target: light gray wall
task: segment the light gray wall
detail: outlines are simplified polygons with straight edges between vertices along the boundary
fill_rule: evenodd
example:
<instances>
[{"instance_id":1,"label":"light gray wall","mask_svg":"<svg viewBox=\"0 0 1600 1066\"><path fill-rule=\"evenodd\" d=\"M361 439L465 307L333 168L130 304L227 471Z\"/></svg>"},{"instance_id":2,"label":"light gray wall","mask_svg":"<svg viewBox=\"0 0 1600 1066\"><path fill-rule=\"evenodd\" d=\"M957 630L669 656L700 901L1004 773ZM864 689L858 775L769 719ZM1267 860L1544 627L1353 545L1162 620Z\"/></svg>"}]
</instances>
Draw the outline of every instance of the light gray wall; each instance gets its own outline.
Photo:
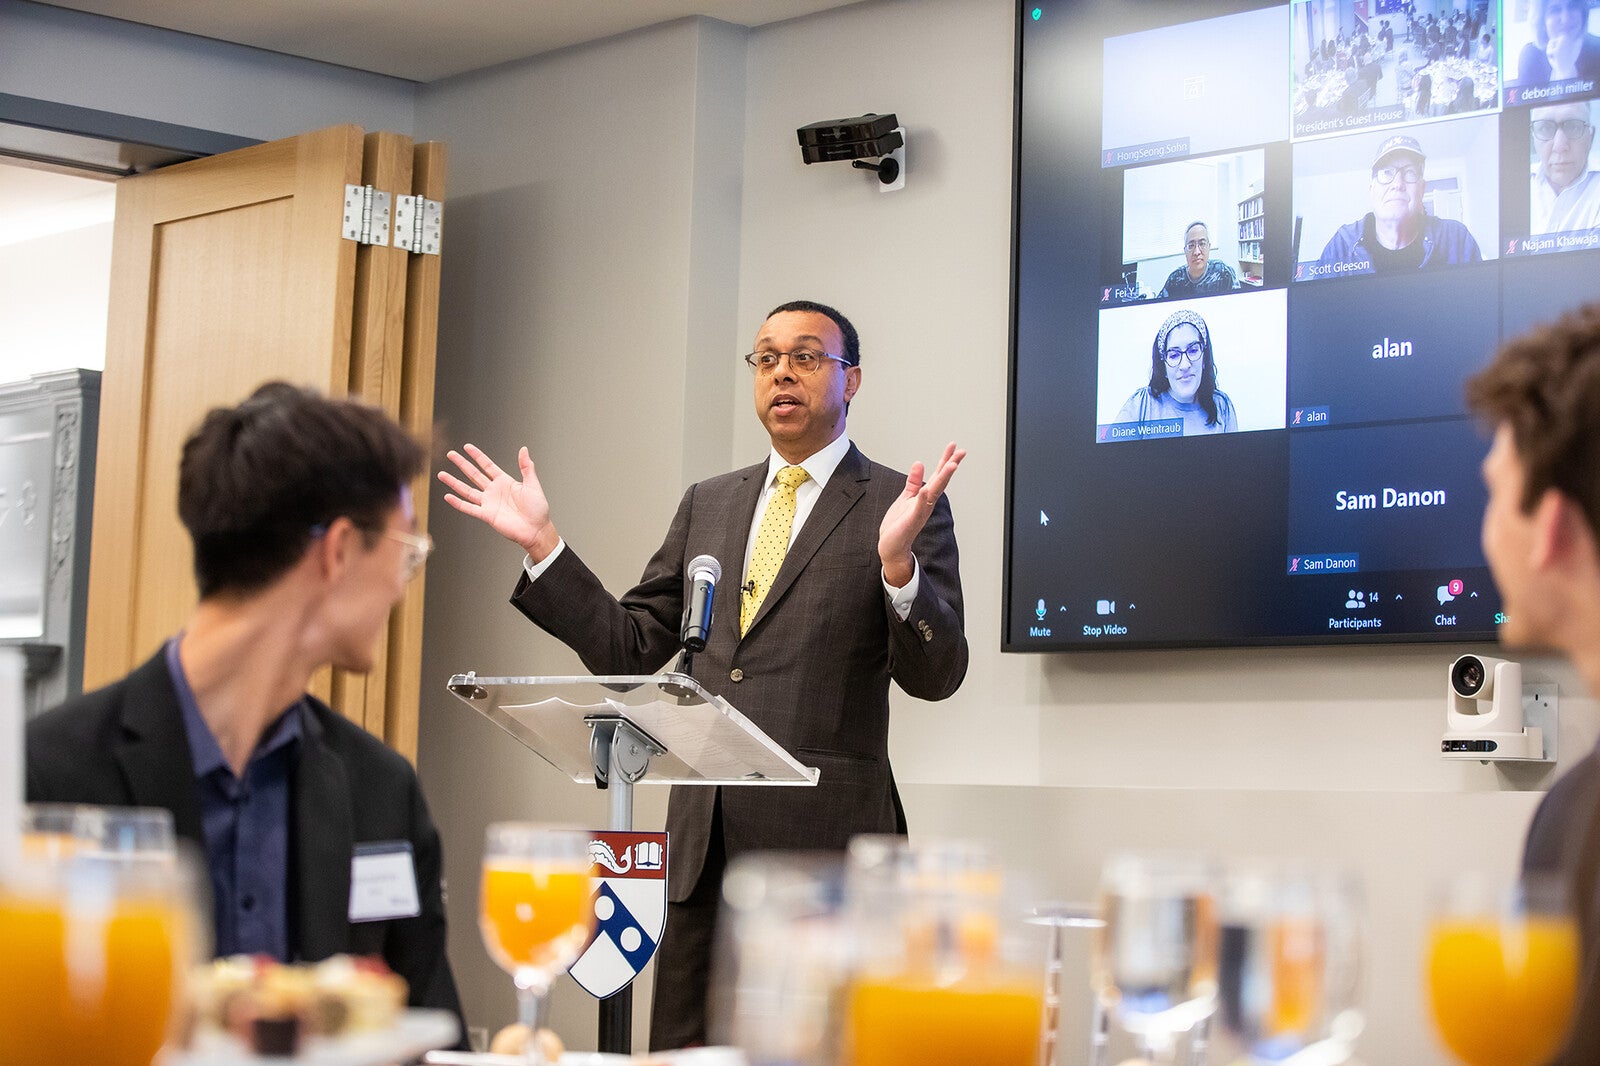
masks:
<instances>
[{"instance_id":1,"label":"light gray wall","mask_svg":"<svg viewBox=\"0 0 1600 1066\"><path fill-rule=\"evenodd\" d=\"M1000 655L1011 177L1012 5L996 0L881 0L737 35L704 23L667 27L422 89L417 131L451 142L452 226L442 324L439 413L452 443L473 438L506 461L520 442L531 444L564 533L617 592L636 578L690 479L757 458L766 446L735 358L772 305L799 295L839 304L864 337L864 385L851 410L851 435L875 458L903 467L955 439L972 450L950 491L961 542L973 665L962 691L941 705L897 697L891 746L914 834L958 833L991 839L1050 896L1089 899L1103 857L1113 848L1190 846L1222 857L1266 854L1326 859L1362 874L1371 904L1368 1059L1442 1065L1426 1026L1417 968L1430 883L1454 868L1512 869L1526 820L1550 776L1439 760L1444 672L1457 647ZM468 712L440 700L424 710L421 771L452 849L452 883L476 884L472 864L485 820L516 815L604 820L604 802L578 793ZM515 552L456 515L435 511L440 551L430 569L426 686L455 670L530 674L576 668L575 660L503 604L516 574ZM838 164L803 166L792 133L804 122L894 110L908 128L907 189L880 195L871 176ZM503 979L488 971L471 927L471 901L457 898L453 950L478 1025L510 1017ZM1597 711L1564 665L1532 661L1529 676L1561 683L1564 764L1594 743ZM717 148L742 154L743 194L734 219L721 186L729 176L692 147L711 123L727 123ZM1069 949L1065 1047L1082 1047L1088 999L1083 943ZM736 313L699 321L683 293L685 261L703 299L726 300L729 264L736 263ZM556 1015L574 1045L590 1039L586 1006L567 996ZM643 789L642 825L659 825L661 794ZM712 267L693 251L703 239L734 258ZM627 162L593 174L602 139ZM706 61L709 38L723 45L718 61L744 65L743 76Z\"/></svg>"},{"instance_id":2,"label":"light gray wall","mask_svg":"<svg viewBox=\"0 0 1600 1066\"><path fill-rule=\"evenodd\" d=\"M0 93L264 140L343 123L407 134L412 133L416 86L413 82L22 0L0 0Z\"/></svg>"}]
</instances>

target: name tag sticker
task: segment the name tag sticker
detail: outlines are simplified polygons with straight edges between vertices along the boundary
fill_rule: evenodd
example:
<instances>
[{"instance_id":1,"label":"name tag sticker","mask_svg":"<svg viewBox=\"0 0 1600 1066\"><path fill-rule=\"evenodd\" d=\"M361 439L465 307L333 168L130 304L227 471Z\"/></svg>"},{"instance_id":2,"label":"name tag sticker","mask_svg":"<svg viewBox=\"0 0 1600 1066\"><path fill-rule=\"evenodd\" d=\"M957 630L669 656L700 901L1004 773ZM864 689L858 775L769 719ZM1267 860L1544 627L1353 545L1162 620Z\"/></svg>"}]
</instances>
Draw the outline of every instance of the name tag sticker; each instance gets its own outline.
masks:
<instances>
[{"instance_id":1,"label":"name tag sticker","mask_svg":"<svg viewBox=\"0 0 1600 1066\"><path fill-rule=\"evenodd\" d=\"M358 844L354 851L351 867L351 889L348 918L352 923L414 917L421 914L411 846L406 840Z\"/></svg>"}]
</instances>

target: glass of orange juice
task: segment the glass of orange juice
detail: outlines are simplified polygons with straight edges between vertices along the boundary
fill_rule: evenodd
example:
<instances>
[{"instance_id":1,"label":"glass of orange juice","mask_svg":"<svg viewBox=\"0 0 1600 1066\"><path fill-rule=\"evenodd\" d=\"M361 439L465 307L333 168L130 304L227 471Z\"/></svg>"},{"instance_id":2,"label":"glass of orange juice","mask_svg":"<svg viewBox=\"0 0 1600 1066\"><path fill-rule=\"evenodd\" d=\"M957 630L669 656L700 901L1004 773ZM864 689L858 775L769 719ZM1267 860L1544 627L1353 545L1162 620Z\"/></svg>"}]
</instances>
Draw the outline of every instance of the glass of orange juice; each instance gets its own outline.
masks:
<instances>
[{"instance_id":1,"label":"glass of orange juice","mask_svg":"<svg viewBox=\"0 0 1600 1066\"><path fill-rule=\"evenodd\" d=\"M856 1066L952 1066L980 1062L994 1066L1035 1066L1040 1057L1046 981L1042 930L1023 921L1023 910L1009 893L1001 865L984 846L958 841L927 841L916 844L870 837L853 843L847 880L847 911L857 954L848 988L843 1060Z\"/></svg>"},{"instance_id":2,"label":"glass of orange juice","mask_svg":"<svg viewBox=\"0 0 1600 1066\"><path fill-rule=\"evenodd\" d=\"M1528 875L1510 889L1495 890L1487 879L1474 876L1455 879L1442 892L1429 931L1424 976L1435 1026L1446 1047L1465 1066L1536 1066L1553 1058L1564 1044L1573 1018L1580 961L1579 932L1569 909L1563 882L1554 876Z\"/></svg>"},{"instance_id":3,"label":"glass of orange juice","mask_svg":"<svg viewBox=\"0 0 1600 1066\"><path fill-rule=\"evenodd\" d=\"M595 924L587 833L576 829L519 822L493 823L487 829L480 898L480 928L487 950L496 963L512 976L518 995L521 1021L535 1032L542 1027L547 994L553 981L577 959L591 935ZM532 1065L545 1062L537 1040L528 1040L527 1061Z\"/></svg>"},{"instance_id":4,"label":"glass of orange juice","mask_svg":"<svg viewBox=\"0 0 1600 1066\"><path fill-rule=\"evenodd\" d=\"M69 822L56 821L57 810L42 820L25 819L29 834L21 857L0 878L0 943L6 944L6 963L0 967L0 1033L5 1033L6 1061L22 1066L70 1061L122 1066L148 1066L179 1025L185 975L203 951L202 882L192 857L173 848L169 833L163 848L126 849L104 834L160 821L149 812L80 807Z\"/></svg>"}]
</instances>

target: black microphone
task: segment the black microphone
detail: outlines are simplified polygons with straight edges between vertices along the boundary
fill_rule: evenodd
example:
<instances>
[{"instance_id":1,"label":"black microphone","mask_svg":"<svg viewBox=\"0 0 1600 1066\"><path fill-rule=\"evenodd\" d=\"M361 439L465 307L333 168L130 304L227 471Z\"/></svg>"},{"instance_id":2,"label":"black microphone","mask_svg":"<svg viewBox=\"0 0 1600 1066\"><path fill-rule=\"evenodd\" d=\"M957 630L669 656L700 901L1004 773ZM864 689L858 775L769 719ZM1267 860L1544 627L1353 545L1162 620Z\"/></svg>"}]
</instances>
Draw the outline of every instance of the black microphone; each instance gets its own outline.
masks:
<instances>
[{"instance_id":1,"label":"black microphone","mask_svg":"<svg viewBox=\"0 0 1600 1066\"><path fill-rule=\"evenodd\" d=\"M709 636L713 618L715 587L721 576L721 564L711 555L699 555L692 560L688 568L692 583L690 599L686 607L680 634L680 642L687 651L696 652L704 650Z\"/></svg>"}]
</instances>

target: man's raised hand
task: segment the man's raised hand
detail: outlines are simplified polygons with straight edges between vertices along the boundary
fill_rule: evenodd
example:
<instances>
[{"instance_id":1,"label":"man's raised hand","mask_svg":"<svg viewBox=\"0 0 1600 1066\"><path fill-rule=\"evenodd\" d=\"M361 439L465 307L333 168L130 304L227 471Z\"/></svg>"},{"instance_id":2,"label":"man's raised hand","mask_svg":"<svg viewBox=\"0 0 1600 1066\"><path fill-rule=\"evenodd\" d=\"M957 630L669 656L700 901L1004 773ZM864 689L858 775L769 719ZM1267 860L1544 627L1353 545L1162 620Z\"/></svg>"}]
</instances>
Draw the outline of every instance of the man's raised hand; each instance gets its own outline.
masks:
<instances>
[{"instance_id":1,"label":"man's raised hand","mask_svg":"<svg viewBox=\"0 0 1600 1066\"><path fill-rule=\"evenodd\" d=\"M463 446L463 453L452 450L446 456L461 471L461 478L447 470L439 471L438 478L449 490L444 498L449 505L462 513L481 520L507 539L520 546L535 563L542 561L557 545L559 537L551 520L549 505L526 446L518 450L520 480L504 471L482 450L469 443Z\"/></svg>"},{"instance_id":2,"label":"man's raised hand","mask_svg":"<svg viewBox=\"0 0 1600 1066\"><path fill-rule=\"evenodd\" d=\"M925 525L938 499L944 492L966 452L953 442L948 444L938 465L931 476L925 479L925 467L920 461L913 464L908 475L905 489L887 511L880 526L879 553L884 569L885 580L893 587L902 588L909 582L914 572L912 544Z\"/></svg>"}]
</instances>

